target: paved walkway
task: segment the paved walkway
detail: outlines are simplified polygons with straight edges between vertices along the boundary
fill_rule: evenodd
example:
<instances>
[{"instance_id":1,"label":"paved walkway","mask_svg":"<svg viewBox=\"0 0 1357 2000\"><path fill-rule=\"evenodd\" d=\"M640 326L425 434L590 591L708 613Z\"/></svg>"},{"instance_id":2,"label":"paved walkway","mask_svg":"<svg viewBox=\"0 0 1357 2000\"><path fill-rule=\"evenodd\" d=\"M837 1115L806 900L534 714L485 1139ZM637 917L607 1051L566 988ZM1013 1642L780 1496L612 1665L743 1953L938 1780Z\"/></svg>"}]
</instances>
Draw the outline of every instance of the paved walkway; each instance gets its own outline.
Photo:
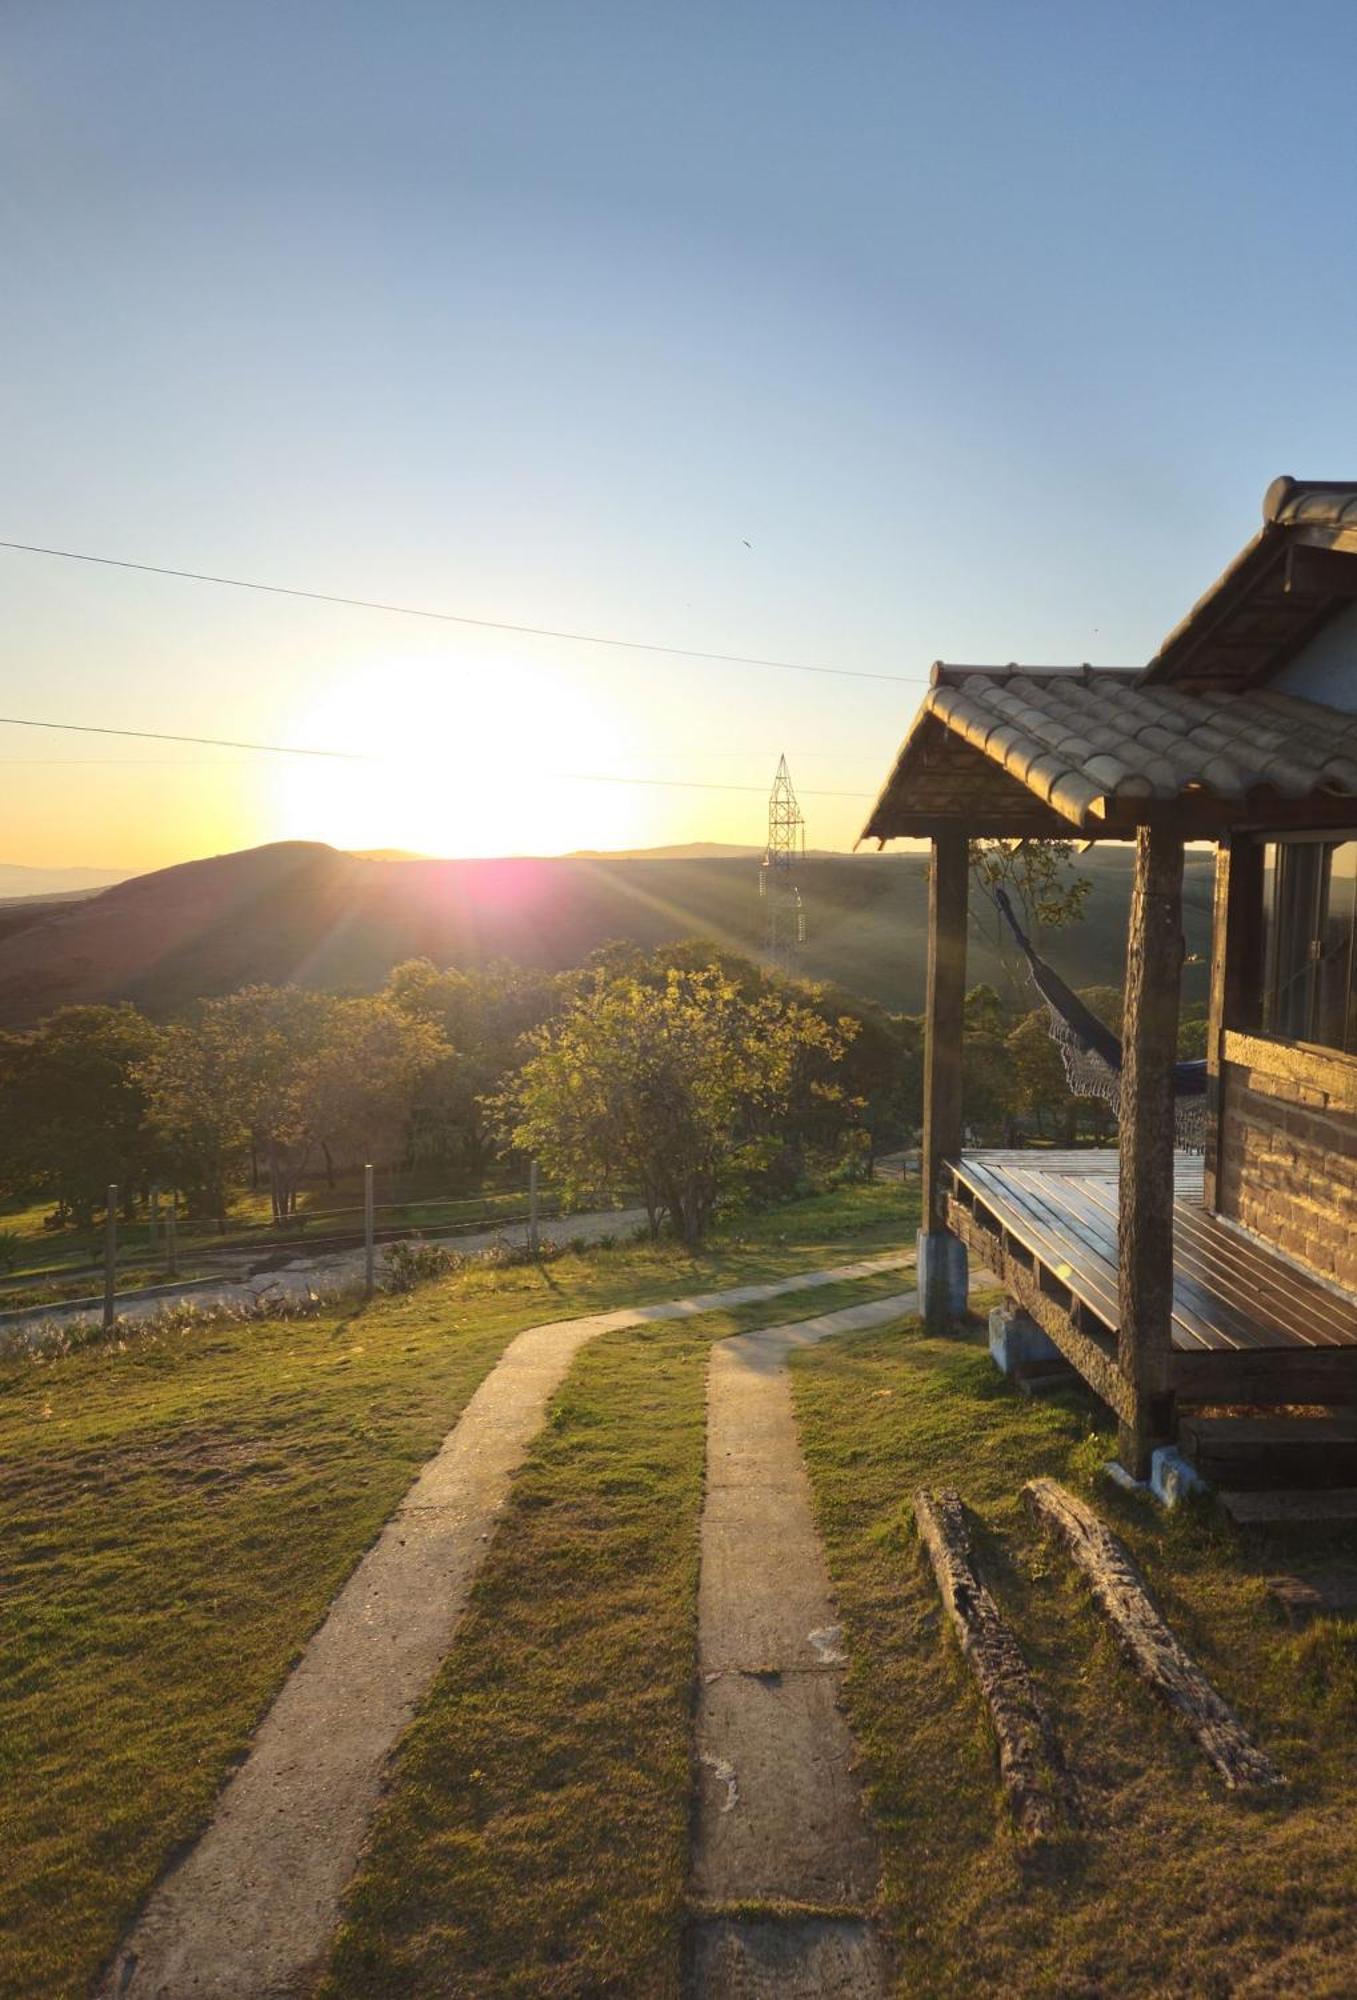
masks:
<instances>
[{"instance_id":1,"label":"paved walkway","mask_svg":"<svg viewBox=\"0 0 1357 2000\"><path fill-rule=\"evenodd\" d=\"M585 1343L607 1331L762 1301L899 1268L910 1259L897 1253L830 1269L678 1300L539 1326L515 1337L340 1594L260 1728L248 1758L224 1789L213 1821L186 1859L163 1880L128 1938L102 1991L110 2000L273 2000L298 1993L328 1952L343 1891L352 1876L389 1756L450 1646L512 1479L573 1357Z\"/></svg>"},{"instance_id":2,"label":"paved walkway","mask_svg":"<svg viewBox=\"0 0 1357 2000\"><path fill-rule=\"evenodd\" d=\"M704 2000L874 2000L886 1991L884 1966L870 1914L877 1894L877 1859L861 1809L852 1739L839 1703L845 1652L796 1432L787 1359L794 1348L887 1323L915 1307L911 1292L741 1336L714 1346L710 1362L706 1496L701 1533L697 1750L701 1775L690 1885L698 1914L693 1956L693 1991Z\"/></svg>"}]
</instances>

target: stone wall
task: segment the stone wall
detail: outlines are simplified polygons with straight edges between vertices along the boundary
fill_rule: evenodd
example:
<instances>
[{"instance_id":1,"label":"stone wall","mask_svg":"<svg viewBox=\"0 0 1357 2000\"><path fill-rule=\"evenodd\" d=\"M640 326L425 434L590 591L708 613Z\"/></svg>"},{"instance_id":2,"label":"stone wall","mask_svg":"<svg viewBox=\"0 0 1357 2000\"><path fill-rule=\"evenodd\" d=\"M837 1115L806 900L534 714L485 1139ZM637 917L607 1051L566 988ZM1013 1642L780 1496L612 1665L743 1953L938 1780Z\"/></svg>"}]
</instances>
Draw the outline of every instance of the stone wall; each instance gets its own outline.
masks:
<instances>
[{"instance_id":1,"label":"stone wall","mask_svg":"<svg viewBox=\"0 0 1357 2000\"><path fill-rule=\"evenodd\" d=\"M1222 1116L1216 1199L1218 1210L1329 1280L1357 1293L1357 1117L1338 1100L1341 1094L1325 1087L1320 1066L1310 1081L1302 1080L1279 1061L1276 1070L1227 1062L1221 1067Z\"/></svg>"}]
</instances>

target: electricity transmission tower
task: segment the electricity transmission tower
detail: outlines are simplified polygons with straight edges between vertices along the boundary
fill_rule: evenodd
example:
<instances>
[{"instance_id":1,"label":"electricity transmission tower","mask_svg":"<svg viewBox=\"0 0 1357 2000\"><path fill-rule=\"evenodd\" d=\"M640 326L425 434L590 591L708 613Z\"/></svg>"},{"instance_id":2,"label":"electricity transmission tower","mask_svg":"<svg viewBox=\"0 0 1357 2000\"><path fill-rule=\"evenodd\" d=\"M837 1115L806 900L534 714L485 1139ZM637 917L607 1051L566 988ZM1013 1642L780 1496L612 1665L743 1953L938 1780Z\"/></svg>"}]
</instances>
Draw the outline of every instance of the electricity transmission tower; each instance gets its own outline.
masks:
<instances>
[{"instance_id":1,"label":"electricity transmission tower","mask_svg":"<svg viewBox=\"0 0 1357 2000\"><path fill-rule=\"evenodd\" d=\"M806 921L795 873L805 854L805 822L795 796L784 754L780 759L769 801L768 843L760 871L760 896L766 905L765 956L768 963L784 973L793 971L797 949L806 942Z\"/></svg>"}]
</instances>

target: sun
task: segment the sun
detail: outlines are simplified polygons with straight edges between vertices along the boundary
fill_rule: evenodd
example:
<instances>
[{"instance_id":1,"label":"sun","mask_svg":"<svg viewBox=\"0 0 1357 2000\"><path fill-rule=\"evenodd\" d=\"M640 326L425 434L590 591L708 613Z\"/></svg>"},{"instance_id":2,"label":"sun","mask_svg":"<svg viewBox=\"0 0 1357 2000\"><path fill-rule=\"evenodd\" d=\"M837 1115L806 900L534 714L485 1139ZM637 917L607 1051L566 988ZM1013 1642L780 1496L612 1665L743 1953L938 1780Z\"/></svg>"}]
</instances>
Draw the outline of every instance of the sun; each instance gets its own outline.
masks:
<instances>
[{"instance_id":1,"label":"sun","mask_svg":"<svg viewBox=\"0 0 1357 2000\"><path fill-rule=\"evenodd\" d=\"M631 730L617 704L601 702L586 686L513 661L470 667L465 662L419 656L383 659L346 672L295 713L290 740L352 752L352 759L288 759L268 772L268 820L282 838L323 840L343 848L403 848L442 857L555 852L577 847L627 845L637 836L637 801L626 785L584 781L626 772Z\"/></svg>"}]
</instances>

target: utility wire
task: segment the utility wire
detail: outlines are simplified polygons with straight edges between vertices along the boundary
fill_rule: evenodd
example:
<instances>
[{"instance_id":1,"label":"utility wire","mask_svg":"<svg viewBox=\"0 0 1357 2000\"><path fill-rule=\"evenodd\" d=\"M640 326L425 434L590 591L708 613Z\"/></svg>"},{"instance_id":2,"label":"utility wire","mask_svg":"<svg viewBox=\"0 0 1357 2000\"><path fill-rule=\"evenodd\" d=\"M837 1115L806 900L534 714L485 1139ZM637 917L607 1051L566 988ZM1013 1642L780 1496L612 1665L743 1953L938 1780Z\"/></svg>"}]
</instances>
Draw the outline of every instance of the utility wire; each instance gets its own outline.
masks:
<instances>
[{"instance_id":1,"label":"utility wire","mask_svg":"<svg viewBox=\"0 0 1357 2000\"><path fill-rule=\"evenodd\" d=\"M77 723L0 716L0 725L187 744L347 761L373 761L366 753L247 741Z\"/></svg>"},{"instance_id":2,"label":"utility wire","mask_svg":"<svg viewBox=\"0 0 1357 2000\"><path fill-rule=\"evenodd\" d=\"M68 722L55 722L0 716L0 726L13 726L188 744L254 752L371 763L390 762L394 759L368 753L165 733ZM742 785L727 782L661 778L642 775L556 772L547 772L540 775L564 781L742 792L766 795L766 786ZM808 789L805 796L848 799L871 798L874 794ZM89 760L101 768L120 768L127 760ZM21 768L25 761L37 766L69 760L7 760ZM165 760L165 768L177 768L181 762L199 764L205 760Z\"/></svg>"},{"instance_id":3,"label":"utility wire","mask_svg":"<svg viewBox=\"0 0 1357 2000\"><path fill-rule=\"evenodd\" d=\"M0 539L0 548L114 568L323 603L529 636L717 663L863 679L899 685L918 685L922 677L890 675L807 663L731 654L552 628L542 628L446 611L355 597L123 559Z\"/></svg>"}]
</instances>

